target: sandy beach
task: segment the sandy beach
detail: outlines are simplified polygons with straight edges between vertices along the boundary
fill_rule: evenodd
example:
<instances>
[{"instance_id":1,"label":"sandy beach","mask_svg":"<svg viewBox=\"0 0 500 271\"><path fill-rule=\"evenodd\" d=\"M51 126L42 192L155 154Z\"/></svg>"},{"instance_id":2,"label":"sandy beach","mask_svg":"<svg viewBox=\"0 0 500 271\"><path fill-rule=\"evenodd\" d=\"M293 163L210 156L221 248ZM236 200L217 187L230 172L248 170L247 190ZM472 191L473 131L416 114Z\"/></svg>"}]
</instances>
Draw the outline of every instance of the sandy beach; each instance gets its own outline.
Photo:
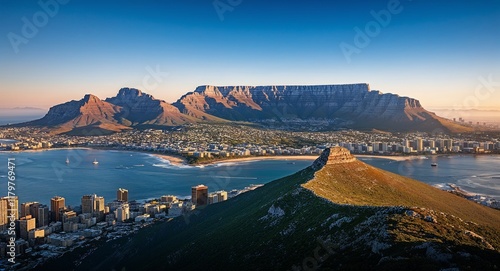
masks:
<instances>
[{"instance_id":1,"label":"sandy beach","mask_svg":"<svg viewBox=\"0 0 500 271\"><path fill-rule=\"evenodd\" d=\"M162 154L150 153L151 154L157 157L167 160L173 165L179 166L180 165L185 165L187 164L187 160L181 157L169 155Z\"/></svg>"},{"instance_id":2,"label":"sandy beach","mask_svg":"<svg viewBox=\"0 0 500 271\"><path fill-rule=\"evenodd\" d=\"M221 163L233 163L254 161L275 160L291 161L298 160L308 160L313 161L319 157L318 155L296 155L294 156L259 156L241 157L211 161L203 164L206 165L211 165ZM413 159L420 159L420 156L388 156L366 155L354 155L358 158L370 158L387 159L397 161L403 161ZM169 161L173 165L186 165L187 163L186 159L180 157L169 155L158 154L154 154L155 156Z\"/></svg>"}]
</instances>

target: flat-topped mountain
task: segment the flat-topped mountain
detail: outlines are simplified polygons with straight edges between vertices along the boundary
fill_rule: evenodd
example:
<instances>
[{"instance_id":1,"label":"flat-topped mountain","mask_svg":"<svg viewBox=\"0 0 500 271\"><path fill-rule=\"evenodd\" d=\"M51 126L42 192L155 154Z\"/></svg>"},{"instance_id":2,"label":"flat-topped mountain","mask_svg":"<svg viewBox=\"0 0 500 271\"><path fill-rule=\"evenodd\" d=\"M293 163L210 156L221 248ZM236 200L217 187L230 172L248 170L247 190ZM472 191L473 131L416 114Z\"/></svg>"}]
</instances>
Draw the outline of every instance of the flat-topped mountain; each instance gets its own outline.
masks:
<instances>
[{"instance_id":1,"label":"flat-topped mountain","mask_svg":"<svg viewBox=\"0 0 500 271\"><path fill-rule=\"evenodd\" d=\"M133 88L121 88L116 96L102 100L90 94L79 101L72 101L52 107L43 119L16 125L21 126L26 125L45 126L57 133L68 133L78 135L88 135L117 132L126 129L141 127L174 126L198 122L216 123L235 121L253 122L265 125L283 124L279 127L288 128L291 123L317 123L326 124L326 129L349 128L368 130L442 132L466 132L472 129L454 123L424 109L418 100L393 94L383 94L378 91L371 91L368 84L349 84L343 85L295 86L238 86L230 87L202 86L180 98L177 102L170 104ZM301 125L302 129L308 129L311 125Z\"/></svg>"},{"instance_id":2,"label":"flat-topped mountain","mask_svg":"<svg viewBox=\"0 0 500 271\"><path fill-rule=\"evenodd\" d=\"M143 229L135 235L106 243L84 259L77 252L67 253L40 270L63 270L73 262L82 263L74 270L430 270L440 270L451 268L462 270L491 270L499 267L500 251L500 211L483 206L420 182L378 169L359 161L344 148L334 148L325 150L311 166L292 175L270 182L262 187L223 202L207 206L190 214Z\"/></svg>"},{"instance_id":3,"label":"flat-topped mountain","mask_svg":"<svg viewBox=\"0 0 500 271\"><path fill-rule=\"evenodd\" d=\"M384 94L379 91L371 90L368 84L347 84L343 85L316 85L294 86L202 86L180 98L174 105L184 113L198 118L210 115L229 120L257 122L274 121L290 122L296 120L323 120L330 121L341 119L346 127L361 129L376 129L392 131L430 131L439 129L446 132L462 132L468 129L441 118L423 108L418 100L389 93Z\"/></svg>"}]
</instances>

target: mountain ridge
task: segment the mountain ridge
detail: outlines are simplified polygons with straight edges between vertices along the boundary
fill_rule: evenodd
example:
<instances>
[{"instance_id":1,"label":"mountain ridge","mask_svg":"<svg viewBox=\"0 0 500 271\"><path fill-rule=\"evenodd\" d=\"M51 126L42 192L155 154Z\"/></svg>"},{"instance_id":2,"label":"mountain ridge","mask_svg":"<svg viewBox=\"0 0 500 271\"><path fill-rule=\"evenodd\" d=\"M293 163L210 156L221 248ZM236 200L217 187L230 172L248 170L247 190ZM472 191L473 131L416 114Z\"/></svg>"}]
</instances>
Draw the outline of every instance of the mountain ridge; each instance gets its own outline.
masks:
<instances>
[{"instance_id":1,"label":"mountain ridge","mask_svg":"<svg viewBox=\"0 0 500 271\"><path fill-rule=\"evenodd\" d=\"M359 83L357 84L329 85L261 86L200 86L195 91L185 94L174 104L185 114L199 116L208 114L235 121L261 121L270 120L289 121L290 119L311 120L325 119L330 120L338 118L349 120L348 127L364 129L374 129L397 131L407 131L411 130L457 132L471 130L454 124L424 109L418 100L389 93L383 93L377 90L371 90L369 84Z\"/></svg>"},{"instance_id":2,"label":"mountain ridge","mask_svg":"<svg viewBox=\"0 0 500 271\"><path fill-rule=\"evenodd\" d=\"M424 109L418 100L389 93L384 94L379 91L371 90L369 84L358 84L330 85L262 86L228 86L220 87L207 85L198 87L192 92L187 93L171 104L156 98L135 88L121 88L116 96L102 100L93 94L86 94L82 100L68 102L51 107L48 113L43 118L25 123L17 124L17 126L47 126L55 133L68 133L78 135L118 132L139 127L154 127L177 126L196 122L225 123L233 121L251 122L266 126L278 123L286 127L297 122L318 122L327 123L324 129L352 128L356 129L396 131L459 132L472 131L469 127L461 126Z\"/></svg>"}]
</instances>

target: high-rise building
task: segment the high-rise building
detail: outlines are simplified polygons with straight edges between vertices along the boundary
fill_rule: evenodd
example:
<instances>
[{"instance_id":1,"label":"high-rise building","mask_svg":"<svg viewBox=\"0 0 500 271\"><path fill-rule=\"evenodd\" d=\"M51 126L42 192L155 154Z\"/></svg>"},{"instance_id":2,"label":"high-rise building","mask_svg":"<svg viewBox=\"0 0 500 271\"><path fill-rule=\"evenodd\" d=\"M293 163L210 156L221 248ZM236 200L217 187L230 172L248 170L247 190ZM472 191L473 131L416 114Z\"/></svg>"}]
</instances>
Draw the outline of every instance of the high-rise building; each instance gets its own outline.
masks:
<instances>
[{"instance_id":1,"label":"high-rise building","mask_svg":"<svg viewBox=\"0 0 500 271\"><path fill-rule=\"evenodd\" d=\"M128 201L128 190L121 188L120 187L117 191L117 201L129 202Z\"/></svg>"},{"instance_id":2,"label":"high-rise building","mask_svg":"<svg viewBox=\"0 0 500 271\"><path fill-rule=\"evenodd\" d=\"M29 202L21 204L21 217L26 217L24 216L30 215L34 218L36 219L36 226L39 227L45 226L49 224L49 210L48 206L41 204L37 202Z\"/></svg>"},{"instance_id":3,"label":"high-rise building","mask_svg":"<svg viewBox=\"0 0 500 271\"><path fill-rule=\"evenodd\" d=\"M26 202L21 204L20 212L20 216L23 217L24 217L28 215L32 215L30 211L31 206L39 202Z\"/></svg>"},{"instance_id":4,"label":"high-rise building","mask_svg":"<svg viewBox=\"0 0 500 271\"><path fill-rule=\"evenodd\" d=\"M115 216L117 221L122 222L130 218L129 205L127 204L123 204L115 210Z\"/></svg>"},{"instance_id":5,"label":"high-rise building","mask_svg":"<svg viewBox=\"0 0 500 271\"><path fill-rule=\"evenodd\" d=\"M228 194L227 192L222 190L223 191L219 191L212 193L209 194L208 199L209 204L212 204L220 202L227 200L228 196Z\"/></svg>"},{"instance_id":6,"label":"high-rise building","mask_svg":"<svg viewBox=\"0 0 500 271\"><path fill-rule=\"evenodd\" d=\"M217 192L218 198L218 200L219 202L224 201L228 199L228 195L227 191L219 191Z\"/></svg>"},{"instance_id":7,"label":"high-rise building","mask_svg":"<svg viewBox=\"0 0 500 271\"><path fill-rule=\"evenodd\" d=\"M218 197L216 193L210 193L208 197L208 204L211 204L218 203Z\"/></svg>"},{"instance_id":8,"label":"high-rise building","mask_svg":"<svg viewBox=\"0 0 500 271\"><path fill-rule=\"evenodd\" d=\"M435 141L433 140L428 140L429 149L430 148L435 148L436 146Z\"/></svg>"},{"instance_id":9,"label":"high-rise building","mask_svg":"<svg viewBox=\"0 0 500 271\"><path fill-rule=\"evenodd\" d=\"M72 222L77 223L79 218L78 217L76 213L77 212L71 211L67 211L62 214L62 222L65 223Z\"/></svg>"},{"instance_id":10,"label":"high-rise building","mask_svg":"<svg viewBox=\"0 0 500 271\"><path fill-rule=\"evenodd\" d=\"M51 213L51 217L52 221L61 221L61 219L60 210L65 208L65 200L64 198L59 196L56 196L51 199L51 207L50 209Z\"/></svg>"},{"instance_id":11,"label":"high-rise building","mask_svg":"<svg viewBox=\"0 0 500 271\"><path fill-rule=\"evenodd\" d=\"M36 219L31 216L32 215L28 215L24 217L21 217L19 220L19 228L20 238L25 239L23 240L28 240L29 236L29 231L36 228Z\"/></svg>"},{"instance_id":12,"label":"high-rise building","mask_svg":"<svg viewBox=\"0 0 500 271\"><path fill-rule=\"evenodd\" d=\"M202 184L197 186L192 187L192 202L198 206L208 205L208 187Z\"/></svg>"},{"instance_id":13,"label":"high-rise building","mask_svg":"<svg viewBox=\"0 0 500 271\"><path fill-rule=\"evenodd\" d=\"M95 205L94 214L102 219L104 216L105 211L106 209L104 197L100 196L95 196L94 201Z\"/></svg>"},{"instance_id":14,"label":"high-rise building","mask_svg":"<svg viewBox=\"0 0 500 271\"><path fill-rule=\"evenodd\" d=\"M95 195L84 195L81 200L82 213L89 213L94 214L92 215L98 217L101 219L103 218L105 211L105 204L104 197Z\"/></svg>"},{"instance_id":15,"label":"high-rise building","mask_svg":"<svg viewBox=\"0 0 500 271\"><path fill-rule=\"evenodd\" d=\"M438 139L436 142L436 146L438 147L440 151L443 151L445 147L444 140L445 139Z\"/></svg>"},{"instance_id":16,"label":"high-rise building","mask_svg":"<svg viewBox=\"0 0 500 271\"><path fill-rule=\"evenodd\" d=\"M38 204L34 206L33 207L33 212L37 215L35 216L36 220L36 225L37 227L41 227L49 225L49 207L46 205L42 204Z\"/></svg>"},{"instance_id":17,"label":"high-rise building","mask_svg":"<svg viewBox=\"0 0 500 271\"><path fill-rule=\"evenodd\" d=\"M416 138L414 142L414 146L413 146L415 150L419 152L423 151L424 144L423 143L423 139L421 138Z\"/></svg>"},{"instance_id":18,"label":"high-rise building","mask_svg":"<svg viewBox=\"0 0 500 271\"><path fill-rule=\"evenodd\" d=\"M411 144L409 143L411 143L410 140L406 139L403 141L403 147L408 147L409 148Z\"/></svg>"},{"instance_id":19,"label":"high-rise building","mask_svg":"<svg viewBox=\"0 0 500 271\"><path fill-rule=\"evenodd\" d=\"M4 230L7 229L10 222L9 215L14 214L15 220L17 220L19 216L18 207L18 198L17 196L11 197L6 196L8 197L4 197L0 198L0 230Z\"/></svg>"},{"instance_id":20,"label":"high-rise building","mask_svg":"<svg viewBox=\"0 0 500 271\"><path fill-rule=\"evenodd\" d=\"M82 213L93 213L94 207L93 200L93 196L91 195L84 195L81 200L81 207Z\"/></svg>"},{"instance_id":21,"label":"high-rise building","mask_svg":"<svg viewBox=\"0 0 500 271\"><path fill-rule=\"evenodd\" d=\"M388 151L388 143L384 142L383 142L380 144L381 146L380 150L384 152L384 153Z\"/></svg>"},{"instance_id":22,"label":"high-rise building","mask_svg":"<svg viewBox=\"0 0 500 271\"><path fill-rule=\"evenodd\" d=\"M178 200L176 196L172 195L164 195L162 196L161 196L160 200L161 202L172 203L177 201Z\"/></svg>"},{"instance_id":23,"label":"high-rise building","mask_svg":"<svg viewBox=\"0 0 500 271\"><path fill-rule=\"evenodd\" d=\"M447 139L445 140L444 141L444 147L448 150L446 151L450 151L452 150L453 142L451 139Z\"/></svg>"}]
</instances>

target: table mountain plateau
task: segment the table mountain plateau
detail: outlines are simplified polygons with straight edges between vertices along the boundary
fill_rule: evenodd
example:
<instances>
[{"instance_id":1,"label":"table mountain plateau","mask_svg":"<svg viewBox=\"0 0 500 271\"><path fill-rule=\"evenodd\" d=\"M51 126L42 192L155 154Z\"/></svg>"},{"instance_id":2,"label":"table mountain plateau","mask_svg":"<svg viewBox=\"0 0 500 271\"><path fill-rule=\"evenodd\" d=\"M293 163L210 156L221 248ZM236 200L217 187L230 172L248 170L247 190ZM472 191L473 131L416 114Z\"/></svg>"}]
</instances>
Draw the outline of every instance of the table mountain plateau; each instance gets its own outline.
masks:
<instances>
[{"instance_id":1,"label":"table mountain plateau","mask_svg":"<svg viewBox=\"0 0 500 271\"><path fill-rule=\"evenodd\" d=\"M467 128L453 123L446 119L439 117L423 108L418 100L389 93L383 94L379 91L371 91L368 84L347 84L345 85L271 86L226 86L222 87L214 86L200 86L193 92L188 93L182 97L174 104L184 113L198 118L210 115L235 121L264 122L268 121L273 122L277 121L286 122L297 120L331 120L340 119L348 121L347 127L358 129L375 129L391 131L429 131L460 132L467 131Z\"/></svg>"}]
</instances>

